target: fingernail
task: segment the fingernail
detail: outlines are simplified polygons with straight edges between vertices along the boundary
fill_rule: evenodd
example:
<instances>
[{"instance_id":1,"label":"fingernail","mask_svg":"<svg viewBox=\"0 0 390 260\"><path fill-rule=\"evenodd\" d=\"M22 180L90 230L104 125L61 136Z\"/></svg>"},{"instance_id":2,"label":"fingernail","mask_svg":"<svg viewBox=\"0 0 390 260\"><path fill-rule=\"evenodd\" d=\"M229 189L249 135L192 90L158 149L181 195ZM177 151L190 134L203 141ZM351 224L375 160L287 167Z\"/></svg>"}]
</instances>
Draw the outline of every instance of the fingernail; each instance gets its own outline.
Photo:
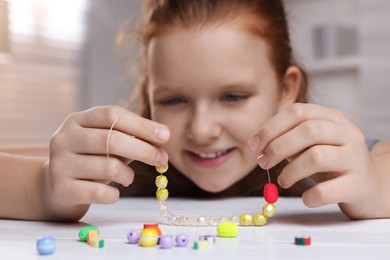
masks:
<instances>
[{"instance_id":1,"label":"fingernail","mask_svg":"<svg viewBox=\"0 0 390 260\"><path fill-rule=\"evenodd\" d=\"M265 168L266 164L267 166L268 160L268 159L266 155L264 154L260 154L262 155L258 156L257 160L259 165L263 168Z\"/></svg>"},{"instance_id":2,"label":"fingernail","mask_svg":"<svg viewBox=\"0 0 390 260\"><path fill-rule=\"evenodd\" d=\"M282 187L284 187L285 184L283 178L280 176L278 176L277 180L278 184Z\"/></svg>"},{"instance_id":3,"label":"fingernail","mask_svg":"<svg viewBox=\"0 0 390 260\"><path fill-rule=\"evenodd\" d=\"M164 152L158 152L157 156L157 160L156 158L158 166L162 167L163 166L168 162L168 154Z\"/></svg>"},{"instance_id":4,"label":"fingernail","mask_svg":"<svg viewBox=\"0 0 390 260\"><path fill-rule=\"evenodd\" d=\"M170 134L168 129L163 127L158 127L160 128L155 128L154 133L157 139L159 139L159 140L164 142L168 140Z\"/></svg>"},{"instance_id":5,"label":"fingernail","mask_svg":"<svg viewBox=\"0 0 390 260\"><path fill-rule=\"evenodd\" d=\"M248 146L250 150L254 152L258 150L260 146L260 140L258 136L253 136L253 137L249 139L247 143L248 143Z\"/></svg>"}]
</instances>

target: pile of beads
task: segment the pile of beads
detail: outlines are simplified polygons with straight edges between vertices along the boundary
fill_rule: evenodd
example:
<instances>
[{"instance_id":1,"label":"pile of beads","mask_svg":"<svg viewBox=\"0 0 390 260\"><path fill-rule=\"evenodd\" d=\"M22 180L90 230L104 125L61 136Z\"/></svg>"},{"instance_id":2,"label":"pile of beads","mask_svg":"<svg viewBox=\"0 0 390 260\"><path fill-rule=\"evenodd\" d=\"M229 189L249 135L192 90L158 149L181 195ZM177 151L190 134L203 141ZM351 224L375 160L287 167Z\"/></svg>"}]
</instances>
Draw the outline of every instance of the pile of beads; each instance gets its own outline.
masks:
<instances>
[{"instance_id":1,"label":"pile of beads","mask_svg":"<svg viewBox=\"0 0 390 260\"><path fill-rule=\"evenodd\" d=\"M166 201L169 194L167 187L168 181L167 177L163 175L168 169L168 163L163 167L156 167L157 172L161 174L156 177L155 183L157 188L156 195L158 202L158 208L161 216L164 222L172 225L183 226L215 226L223 222L231 222L238 223L244 226L252 225L253 223L257 226L262 226L266 224L268 218L273 216L276 210L274 203L278 200L278 187L270 181L269 173L267 170L269 182L266 184L263 191L264 197L267 203L263 206L262 211L254 216L247 213L242 214L240 217L236 216L189 216L177 215L170 213L167 209Z\"/></svg>"},{"instance_id":2,"label":"pile of beads","mask_svg":"<svg viewBox=\"0 0 390 260\"><path fill-rule=\"evenodd\" d=\"M158 224L144 224L144 227L141 232L135 230L131 230L127 235L128 242L131 244L138 244L143 247L153 247L159 245L163 249L169 249L173 247L174 243L172 235L163 235L160 228L159 228ZM180 233L175 237L176 247L186 247L189 241L189 237L184 233Z\"/></svg>"},{"instance_id":3,"label":"pile of beads","mask_svg":"<svg viewBox=\"0 0 390 260\"><path fill-rule=\"evenodd\" d=\"M82 228L81 228L79 232L79 237L80 241L85 242L92 247L97 248L103 248L105 245L105 239L99 239L99 231L97 227L95 226L86 226Z\"/></svg>"}]
</instances>

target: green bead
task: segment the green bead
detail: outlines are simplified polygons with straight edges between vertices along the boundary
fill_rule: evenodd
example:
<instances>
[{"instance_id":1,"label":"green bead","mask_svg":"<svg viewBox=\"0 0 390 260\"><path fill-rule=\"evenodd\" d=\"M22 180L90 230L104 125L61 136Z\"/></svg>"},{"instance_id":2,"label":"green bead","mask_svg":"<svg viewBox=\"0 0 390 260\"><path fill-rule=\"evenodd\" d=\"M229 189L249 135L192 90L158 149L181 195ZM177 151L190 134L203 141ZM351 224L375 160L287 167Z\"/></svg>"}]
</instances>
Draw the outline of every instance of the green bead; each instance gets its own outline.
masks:
<instances>
[{"instance_id":1,"label":"green bead","mask_svg":"<svg viewBox=\"0 0 390 260\"><path fill-rule=\"evenodd\" d=\"M257 213L254 217L254 222L256 226L261 226L265 225L267 221L267 217L260 213L258 215Z\"/></svg>"},{"instance_id":2,"label":"green bead","mask_svg":"<svg viewBox=\"0 0 390 260\"><path fill-rule=\"evenodd\" d=\"M160 175L156 177L155 183L158 189L159 188L166 188L168 183L168 178L167 180L166 176L162 175Z\"/></svg>"},{"instance_id":3,"label":"green bead","mask_svg":"<svg viewBox=\"0 0 390 260\"><path fill-rule=\"evenodd\" d=\"M86 242L87 240L88 235L88 231L93 230L97 230L97 231L99 235L99 231L97 227L95 226L86 226L82 228L81 228L79 232L79 235L80 241Z\"/></svg>"},{"instance_id":4,"label":"green bead","mask_svg":"<svg viewBox=\"0 0 390 260\"><path fill-rule=\"evenodd\" d=\"M222 222L218 224L217 229L217 233L219 237L228 238L233 238L237 236L238 232L238 226L236 223L232 222Z\"/></svg>"},{"instance_id":5,"label":"green bead","mask_svg":"<svg viewBox=\"0 0 390 260\"><path fill-rule=\"evenodd\" d=\"M168 164L166 164L162 167L157 166L155 167L157 172L161 174L165 173L168 169Z\"/></svg>"},{"instance_id":6,"label":"green bead","mask_svg":"<svg viewBox=\"0 0 390 260\"><path fill-rule=\"evenodd\" d=\"M165 188L159 188L156 192L156 196L159 202L160 201L165 201L168 197L169 193L167 189Z\"/></svg>"},{"instance_id":7,"label":"green bead","mask_svg":"<svg viewBox=\"0 0 390 260\"><path fill-rule=\"evenodd\" d=\"M276 208L274 204L272 203L267 203L263 206L262 211L263 215L267 217L271 217L275 214Z\"/></svg>"},{"instance_id":8,"label":"green bead","mask_svg":"<svg viewBox=\"0 0 390 260\"><path fill-rule=\"evenodd\" d=\"M250 226L253 222L253 216L250 214L245 213L241 215L240 218L240 224L244 226Z\"/></svg>"}]
</instances>

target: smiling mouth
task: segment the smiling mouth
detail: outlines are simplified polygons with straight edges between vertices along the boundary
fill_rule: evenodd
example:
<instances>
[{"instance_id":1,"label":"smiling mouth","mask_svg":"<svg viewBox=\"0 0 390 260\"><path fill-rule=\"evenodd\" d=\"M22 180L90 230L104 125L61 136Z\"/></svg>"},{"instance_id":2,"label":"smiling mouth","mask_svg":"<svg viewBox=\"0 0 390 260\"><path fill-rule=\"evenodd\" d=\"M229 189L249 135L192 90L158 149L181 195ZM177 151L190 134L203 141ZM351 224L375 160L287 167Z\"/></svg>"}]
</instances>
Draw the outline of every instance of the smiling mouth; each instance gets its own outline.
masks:
<instances>
[{"instance_id":1,"label":"smiling mouth","mask_svg":"<svg viewBox=\"0 0 390 260\"><path fill-rule=\"evenodd\" d=\"M201 158L202 159L214 159L223 156L232 150L233 149L227 149L225 150L224 150L212 153L207 153L191 152L190 153L197 157Z\"/></svg>"}]
</instances>

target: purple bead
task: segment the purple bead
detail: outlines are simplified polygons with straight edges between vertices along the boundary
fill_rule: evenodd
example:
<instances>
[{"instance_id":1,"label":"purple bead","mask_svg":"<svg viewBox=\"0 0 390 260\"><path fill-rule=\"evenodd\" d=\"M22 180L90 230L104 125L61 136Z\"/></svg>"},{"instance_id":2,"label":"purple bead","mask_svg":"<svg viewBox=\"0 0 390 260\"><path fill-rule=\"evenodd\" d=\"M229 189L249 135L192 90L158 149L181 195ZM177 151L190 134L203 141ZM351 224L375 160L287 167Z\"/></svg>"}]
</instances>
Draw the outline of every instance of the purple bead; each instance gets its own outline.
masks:
<instances>
[{"instance_id":1,"label":"purple bead","mask_svg":"<svg viewBox=\"0 0 390 260\"><path fill-rule=\"evenodd\" d=\"M173 239L171 235L162 235L161 237L160 235L159 241L160 247L164 249L168 249L172 248L173 244Z\"/></svg>"},{"instance_id":2,"label":"purple bead","mask_svg":"<svg viewBox=\"0 0 390 260\"><path fill-rule=\"evenodd\" d=\"M138 231L132 230L127 234L128 243L129 242L131 244L137 244L139 241L140 237L140 233Z\"/></svg>"},{"instance_id":3,"label":"purple bead","mask_svg":"<svg viewBox=\"0 0 390 260\"><path fill-rule=\"evenodd\" d=\"M176 239L176 245L179 247L183 247L187 246L187 245L189 241L189 239L187 235L183 233L177 235L175 241Z\"/></svg>"}]
</instances>

